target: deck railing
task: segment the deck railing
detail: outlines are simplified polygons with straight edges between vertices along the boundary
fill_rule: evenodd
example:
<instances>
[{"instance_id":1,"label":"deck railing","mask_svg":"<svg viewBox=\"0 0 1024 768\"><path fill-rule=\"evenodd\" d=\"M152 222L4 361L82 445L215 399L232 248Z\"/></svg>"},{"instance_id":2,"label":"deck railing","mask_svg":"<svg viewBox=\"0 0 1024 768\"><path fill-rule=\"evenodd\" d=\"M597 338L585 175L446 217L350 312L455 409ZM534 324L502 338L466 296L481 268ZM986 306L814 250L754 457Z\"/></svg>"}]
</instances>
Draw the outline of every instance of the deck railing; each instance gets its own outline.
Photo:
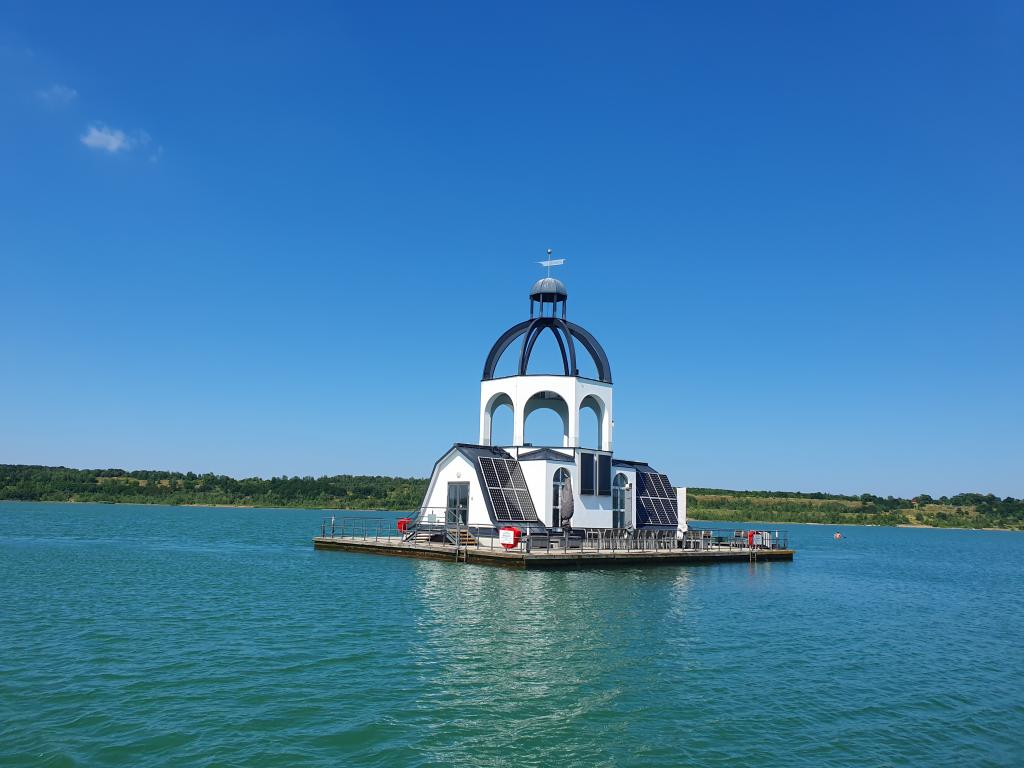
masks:
<instances>
[{"instance_id":1,"label":"deck railing","mask_svg":"<svg viewBox=\"0 0 1024 768\"><path fill-rule=\"evenodd\" d=\"M396 529L395 520L384 518L353 517L332 517L323 519L321 527L321 538L338 538L368 540L393 539L400 540L402 536L401 532Z\"/></svg>"},{"instance_id":2,"label":"deck railing","mask_svg":"<svg viewBox=\"0 0 1024 768\"><path fill-rule=\"evenodd\" d=\"M696 551L755 551L789 549L788 532L784 530L714 529L692 528L681 534L674 530L653 530L629 528L576 528L569 530L549 529L545 532L527 532L524 526L519 526L523 532L514 551L536 552L579 551L607 552L612 551L650 551L682 549ZM423 508L411 516L406 531L398 530L396 519L354 516L324 518L321 528L321 537L369 541L407 542L422 546L444 548L458 554L472 548L502 549L497 530L492 526L470 526L446 508Z\"/></svg>"},{"instance_id":3,"label":"deck railing","mask_svg":"<svg viewBox=\"0 0 1024 768\"><path fill-rule=\"evenodd\" d=\"M683 549L715 549L772 550L789 549L788 531L781 529L713 529L691 528L684 534Z\"/></svg>"}]
</instances>

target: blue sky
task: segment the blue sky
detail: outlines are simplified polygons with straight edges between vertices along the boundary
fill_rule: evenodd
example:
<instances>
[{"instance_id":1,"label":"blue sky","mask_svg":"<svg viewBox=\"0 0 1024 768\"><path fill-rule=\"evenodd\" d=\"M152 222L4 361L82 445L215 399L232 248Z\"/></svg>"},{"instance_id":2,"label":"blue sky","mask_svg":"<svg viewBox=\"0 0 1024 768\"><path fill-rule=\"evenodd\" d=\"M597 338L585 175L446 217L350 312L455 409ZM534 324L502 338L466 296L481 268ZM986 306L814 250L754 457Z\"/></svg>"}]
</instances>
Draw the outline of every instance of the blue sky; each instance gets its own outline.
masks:
<instances>
[{"instance_id":1,"label":"blue sky","mask_svg":"<svg viewBox=\"0 0 1024 768\"><path fill-rule=\"evenodd\" d=\"M1024 192L1024 11L1015 3L710 3L699 5L407 4L64 4L14 1L0 10L0 259L4 340L0 369L0 462L211 471L237 475L370 473L424 476L450 442L476 440L479 375L491 341L523 316L545 247L565 258L570 315L604 342L615 375L616 453L649 460L680 485L941 495L969 489L1024 497L1024 311L1022 307Z\"/></svg>"}]
</instances>

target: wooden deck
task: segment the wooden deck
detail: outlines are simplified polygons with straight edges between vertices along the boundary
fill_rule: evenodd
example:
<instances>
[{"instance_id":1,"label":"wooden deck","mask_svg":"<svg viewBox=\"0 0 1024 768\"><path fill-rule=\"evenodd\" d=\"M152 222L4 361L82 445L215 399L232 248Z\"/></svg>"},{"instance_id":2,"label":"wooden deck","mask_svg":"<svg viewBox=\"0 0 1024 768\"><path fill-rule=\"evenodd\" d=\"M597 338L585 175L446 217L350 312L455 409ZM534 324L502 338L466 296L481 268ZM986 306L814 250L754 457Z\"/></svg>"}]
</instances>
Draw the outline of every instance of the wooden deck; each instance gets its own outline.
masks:
<instances>
[{"instance_id":1,"label":"wooden deck","mask_svg":"<svg viewBox=\"0 0 1024 768\"><path fill-rule=\"evenodd\" d=\"M398 538L368 539L323 536L313 538L314 548L321 550L336 550L374 554L463 562L520 569L578 568L597 567L602 568L622 566L704 564L709 563L792 560L796 552L791 549L765 549L727 548L700 550L667 549L653 550L537 550L529 552L485 547L456 548L449 544L425 544L402 541Z\"/></svg>"}]
</instances>

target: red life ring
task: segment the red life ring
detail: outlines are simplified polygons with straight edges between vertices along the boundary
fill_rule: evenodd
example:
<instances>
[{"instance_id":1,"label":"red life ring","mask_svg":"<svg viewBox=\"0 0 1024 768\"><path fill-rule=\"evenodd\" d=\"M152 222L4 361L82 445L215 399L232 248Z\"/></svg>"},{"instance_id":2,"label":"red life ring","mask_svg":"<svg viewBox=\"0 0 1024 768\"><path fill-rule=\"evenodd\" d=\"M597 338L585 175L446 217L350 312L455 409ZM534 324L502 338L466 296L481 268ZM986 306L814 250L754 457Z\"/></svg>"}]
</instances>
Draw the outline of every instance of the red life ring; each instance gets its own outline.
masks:
<instances>
[{"instance_id":1,"label":"red life ring","mask_svg":"<svg viewBox=\"0 0 1024 768\"><path fill-rule=\"evenodd\" d=\"M505 526L499 530L499 540L502 546L506 549L512 549L518 546L522 532L517 528L510 526Z\"/></svg>"}]
</instances>

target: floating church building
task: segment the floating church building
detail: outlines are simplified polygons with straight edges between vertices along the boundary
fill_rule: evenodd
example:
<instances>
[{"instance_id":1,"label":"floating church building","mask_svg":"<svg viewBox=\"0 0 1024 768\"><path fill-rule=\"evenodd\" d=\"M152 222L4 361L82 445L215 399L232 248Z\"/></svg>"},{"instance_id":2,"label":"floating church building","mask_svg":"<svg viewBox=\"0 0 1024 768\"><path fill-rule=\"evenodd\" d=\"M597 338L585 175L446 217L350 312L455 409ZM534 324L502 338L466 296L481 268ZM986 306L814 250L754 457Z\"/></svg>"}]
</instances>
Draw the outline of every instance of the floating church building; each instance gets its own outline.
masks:
<instances>
[{"instance_id":1,"label":"floating church building","mask_svg":"<svg viewBox=\"0 0 1024 768\"><path fill-rule=\"evenodd\" d=\"M479 441L475 444L457 443L436 461L421 510L409 522L410 530L428 531L453 524L463 526L477 536L497 536L500 530L512 528L525 537L585 531L621 529L633 532L677 532L681 539L687 529L685 488L674 488L668 476L645 461L617 457L613 451L613 384L611 364L602 346L592 333L567 318L568 291L562 281L549 276L536 281L530 292L530 317L507 329L492 346L484 362L479 405ZM559 445L533 445L525 441L526 420L539 409L552 409L562 421L562 437ZM546 333L553 334L560 355L562 372L553 374L527 373L537 341ZM493 436L496 410L509 407L514 415L511 445L496 445ZM597 415L597 444L581 445L581 420ZM510 354L518 358L515 375L497 376L498 362ZM595 378L582 376L577 365L580 355L588 355L596 372Z\"/></svg>"},{"instance_id":2,"label":"floating church building","mask_svg":"<svg viewBox=\"0 0 1024 768\"><path fill-rule=\"evenodd\" d=\"M785 531L715 530L687 526L685 488L674 488L668 476L645 461L616 457L613 452L613 384L611 366L603 347L589 331L567 319L568 292L561 281L549 276L535 282L530 292L530 317L512 326L497 339L485 359L480 389L478 442L455 444L436 461L422 505L411 517L374 519L363 516L342 519L339 531L334 515L323 521L314 548L485 564L524 569L597 567L793 559ZM553 411L561 421L561 438L556 445L534 445L526 441L527 419L542 408ZM549 332L555 339L562 368L559 373L529 373L529 365L539 339ZM511 445L495 444L495 415L501 408L512 411ZM581 421L596 421L596 436L581 440ZM577 364L586 354L593 365L594 376L582 376ZM499 361L507 371L514 362L514 375L498 375Z\"/></svg>"}]
</instances>

